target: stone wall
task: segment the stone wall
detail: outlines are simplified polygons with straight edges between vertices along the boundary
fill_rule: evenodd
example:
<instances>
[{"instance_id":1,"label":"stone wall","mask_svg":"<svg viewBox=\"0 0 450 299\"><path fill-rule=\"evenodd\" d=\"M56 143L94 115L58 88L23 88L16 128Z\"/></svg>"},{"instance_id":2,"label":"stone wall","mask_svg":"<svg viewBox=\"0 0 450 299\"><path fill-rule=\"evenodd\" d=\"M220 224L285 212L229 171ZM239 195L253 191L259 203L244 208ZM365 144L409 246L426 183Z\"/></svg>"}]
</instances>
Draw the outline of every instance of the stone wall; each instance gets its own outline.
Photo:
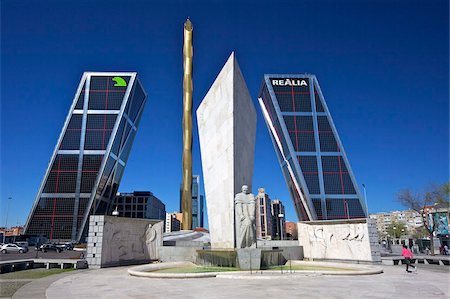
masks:
<instances>
[{"instance_id":1,"label":"stone wall","mask_svg":"<svg viewBox=\"0 0 450 299\"><path fill-rule=\"evenodd\" d=\"M162 244L163 225L163 221L159 220L152 220L96 215L90 217L86 259L90 268L94 268L123 265L127 265L143 263L147 263L152 260L159 259L159 249Z\"/></svg>"},{"instance_id":2,"label":"stone wall","mask_svg":"<svg viewBox=\"0 0 450 299\"><path fill-rule=\"evenodd\" d=\"M298 233L299 243L303 248L305 259L324 260L339 260L377 263L381 262L380 249L377 236L376 228L376 224L370 221L368 222L364 219L350 219L352 220L299 222L298 225Z\"/></svg>"},{"instance_id":3,"label":"stone wall","mask_svg":"<svg viewBox=\"0 0 450 299\"><path fill-rule=\"evenodd\" d=\"M160 248L160 260L163 262L189 261L195 263L197 260L197 250L203 249L203 247L199 247L191 246L187 247L175 246L164 246Z\"/></svg>"}]
</instances>

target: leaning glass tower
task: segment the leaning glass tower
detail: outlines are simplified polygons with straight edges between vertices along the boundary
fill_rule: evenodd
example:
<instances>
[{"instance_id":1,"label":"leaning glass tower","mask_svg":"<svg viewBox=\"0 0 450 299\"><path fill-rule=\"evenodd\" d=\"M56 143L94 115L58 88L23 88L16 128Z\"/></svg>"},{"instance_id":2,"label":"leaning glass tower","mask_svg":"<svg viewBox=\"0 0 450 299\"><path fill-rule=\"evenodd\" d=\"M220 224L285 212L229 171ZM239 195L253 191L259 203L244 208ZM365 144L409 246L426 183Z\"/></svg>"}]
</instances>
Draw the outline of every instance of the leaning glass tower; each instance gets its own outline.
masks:
<instances>
[{"instance_id":1,"label":"leaning glass tower","mask_svg":"<svg viewBox=\"0 0 450 299\"><path fill-rule=\"evenodd\" d=\"M45 236L51 240L68 240L79 241L86 231L89 214L109 214L112 209L112 201L118 189L146 101L147 96L135 72L85 72L82 78L40 187L25 226L25 234Z\"/></svg>"},{"instance_id":2,"label":"leaning glass tower","mask_svg":"<svg viewBox=\"0 0 450 299\"><path fill-rule=\"evenodd\" d=\"M366 218L366 208L355 178L317 80L314 75L304 74L300 75L265 75L258 99L286 181L298 216L300 221L362 218Z\"/></svg>"}]
</instances>

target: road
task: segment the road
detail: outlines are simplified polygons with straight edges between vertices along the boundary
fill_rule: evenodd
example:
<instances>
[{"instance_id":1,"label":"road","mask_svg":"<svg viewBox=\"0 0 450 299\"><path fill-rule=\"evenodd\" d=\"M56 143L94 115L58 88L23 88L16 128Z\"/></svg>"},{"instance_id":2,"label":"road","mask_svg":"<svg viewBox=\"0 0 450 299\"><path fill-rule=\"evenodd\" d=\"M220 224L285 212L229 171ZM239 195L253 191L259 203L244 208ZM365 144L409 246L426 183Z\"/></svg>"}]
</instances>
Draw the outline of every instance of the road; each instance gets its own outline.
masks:
<instances>
[{"instance_id":1,"label":"road","mask_svg":"<svg viewBox=\"0 0 450 299\"><path fill-rule=\"evenodd\" d=\"M51 251L45 253L40 251L35 251L33 247L26 253L5 253L7 254L0 253L0 261L18 260L25 259L36 258L59 259L76 259L80 258L82 251L75 251L71 250L63 251L59 253Z\"/></svg>"}]
</instances>

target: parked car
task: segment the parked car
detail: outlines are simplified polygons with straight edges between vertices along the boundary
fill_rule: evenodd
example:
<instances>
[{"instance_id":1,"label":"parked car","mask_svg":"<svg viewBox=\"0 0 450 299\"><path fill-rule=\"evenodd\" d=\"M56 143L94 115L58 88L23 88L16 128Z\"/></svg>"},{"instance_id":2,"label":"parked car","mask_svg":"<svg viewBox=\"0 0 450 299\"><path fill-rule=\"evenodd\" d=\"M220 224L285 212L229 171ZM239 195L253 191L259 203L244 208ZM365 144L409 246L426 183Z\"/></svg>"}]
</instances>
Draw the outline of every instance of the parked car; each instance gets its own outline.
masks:
<instances>
[{"instance_id":1,"label":"parked car","mask_svg":"<svg viewBox=\"0 0 450 299\"><path fill-rule=\"evenodd\" d=\"M49 244L44 244L36 248L37 250L45 252L50 251L55 251L59 253L64 250L60 248L54 244L48 243Z\"/></svg>"},{"instance_id":2,"label":"parked car","mask_svg":"<svg viewBox=\"0 0 450 299\"><path fill-rule=\"evenodd\" d=\"M15 244L21 247L27 248L29 247L29 243L26 241L19 241L15 242Z\"/></svg>"},{"instance_id":3,"label":"parked car","mask_svg":"<svg viewBox=\"0 0 450 299\"><path fill-rule=\"evenodd\" d=\"M15 244L5 244L0 247L0 252L3 253L24 253L28 251L28 248L19 246Z\"/></svg>"},{"instance_id":4,"label":"parked car","mask_svg":"<svg viewBox=\"0 0 450 299\"><path fill-rule=\"evenodd\" d=\"M73 243L69 242L65 242L67 243L59 244L56 246L60 248L63 250L73 250L74 246Z\"/></svg>"}]
</instances>

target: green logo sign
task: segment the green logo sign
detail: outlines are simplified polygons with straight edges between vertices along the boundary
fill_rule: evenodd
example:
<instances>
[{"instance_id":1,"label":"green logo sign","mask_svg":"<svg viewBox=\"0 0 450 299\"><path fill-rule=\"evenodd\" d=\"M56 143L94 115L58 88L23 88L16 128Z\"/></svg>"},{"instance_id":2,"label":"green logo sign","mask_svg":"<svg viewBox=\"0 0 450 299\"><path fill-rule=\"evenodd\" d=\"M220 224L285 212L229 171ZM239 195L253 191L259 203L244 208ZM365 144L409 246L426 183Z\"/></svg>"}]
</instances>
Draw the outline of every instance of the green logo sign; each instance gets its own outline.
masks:
<instances>
[{"instance_id":1,"label":"green logo sign","mask_svg":"<svg viewBox=\"0 0 450 299\"><path fill-rule=\"evenodd\" d=\"M127 86L127 84L125 80L123 78L119 77L113 77L112 80L116 82L115 83L114 86L118 86L119 87L123 86L123 87Z\"/></svg>"}]
</instances>

